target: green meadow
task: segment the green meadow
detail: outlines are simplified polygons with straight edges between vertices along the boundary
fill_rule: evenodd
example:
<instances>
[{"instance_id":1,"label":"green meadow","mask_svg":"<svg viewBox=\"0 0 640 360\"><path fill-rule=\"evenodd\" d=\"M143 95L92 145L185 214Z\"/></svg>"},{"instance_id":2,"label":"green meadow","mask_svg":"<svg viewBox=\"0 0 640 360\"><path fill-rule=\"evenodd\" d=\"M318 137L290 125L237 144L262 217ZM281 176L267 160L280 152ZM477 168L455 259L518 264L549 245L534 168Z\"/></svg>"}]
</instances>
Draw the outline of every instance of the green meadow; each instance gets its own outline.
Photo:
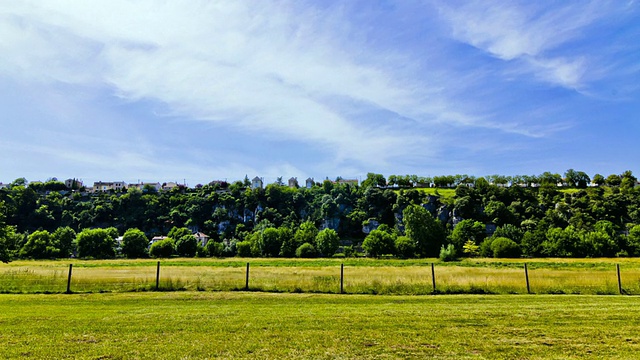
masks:
<instances>
[{"instance_id":1,"label":"green meadow","mask_svg":"<svg viewBox=\"0 0 640 360\"><path fill-rule=\"evenodd\" d=\"M632 359L640 352L640 300L631 296L547 295L467 295L411 296L261 293L256 292L147 292L141 293L67 294L2 294L0 300L0 358L7 359L159 359L244 358L301 359L369 358L384 359L407 358L476 359L595 359L599 358Z\"/></svg>"},{"instance_id":2,"label":"green meadow","mask_svg":"<svg viewBox=\"0 0 640 360\"><path fill-rule=\"evenodd\" d=\"M281 293L340 293L341 266L344 265L342 289L345 294L419 295L436 294L528 294L524 266L528 268L529 292L533 294L565 294L614 295L619 293L616 265L620 266L622 293L633 295L640 294L640 259L632 258L604 259L468 259L457 262L443 262L433 259L413 259L409 260L353 258L337 259L190 259L175 258L160 260L160 276L156 285L157 260L110 260L18 261L0 265L0 293L65 293L67 288L69 264L73 264L70 291L76 293L119 292L136 292L157 290L168 291L233 291L246 290L246 263L250 264L248 290ZM436 287L434 291L432 275L435 275Z\"/></svg>"}]
</instances>

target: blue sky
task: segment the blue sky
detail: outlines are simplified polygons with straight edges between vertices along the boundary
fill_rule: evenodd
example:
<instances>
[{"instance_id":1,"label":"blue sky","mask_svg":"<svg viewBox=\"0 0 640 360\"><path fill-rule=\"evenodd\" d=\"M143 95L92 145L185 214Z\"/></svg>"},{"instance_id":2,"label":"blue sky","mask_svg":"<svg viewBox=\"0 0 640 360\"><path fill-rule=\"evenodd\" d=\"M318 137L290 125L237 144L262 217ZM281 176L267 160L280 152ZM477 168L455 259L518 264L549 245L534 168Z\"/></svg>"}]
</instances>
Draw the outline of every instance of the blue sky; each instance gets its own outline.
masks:
<instances>
[{"instance_id":1,"label":"blue sky","mask_svg":"<svg viewBox=\"0 0 640 360\"><path fill-rule=\"evenodd\" d=\"M279 176L305 178L364 177L367 172L429 176L448 174L491 175L539 174L545 171L564 173L568 168L606 175L631 170L640 174L637 140L640 134L640 4L634 1L408 1L104 1L100 2L7 0L0 2L0 181L7 183L21 176L31 180L79 178L85 181L184 181L192 185L218 179L236 180L257 175L272 183Z\"/></svg>"}]
</instances>

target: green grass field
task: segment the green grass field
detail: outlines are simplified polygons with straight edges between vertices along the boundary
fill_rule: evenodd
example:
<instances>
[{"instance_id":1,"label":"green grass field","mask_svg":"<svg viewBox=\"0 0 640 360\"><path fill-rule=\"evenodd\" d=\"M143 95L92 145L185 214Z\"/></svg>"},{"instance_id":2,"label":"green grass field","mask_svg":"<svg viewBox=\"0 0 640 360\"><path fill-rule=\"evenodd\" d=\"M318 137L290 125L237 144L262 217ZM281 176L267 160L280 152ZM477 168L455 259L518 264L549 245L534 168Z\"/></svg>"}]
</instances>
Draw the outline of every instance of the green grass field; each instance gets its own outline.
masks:
<instances>
[{"instance_id":1,"label":"green grass field","mask_svg":"<svg viewBox=\"0 0 640 360\"><path fill-rule=\"evenodd\" d=\"M399 295L452 294L527 294L524 264L528 265L531 292L537 294L619 294L615 264L620 264L622 288L625 294L640 295L640 259L467 259L457 262L444 263L433 259L414 259L410 260L353 258L343 259L231 259L161 259L160 290L213 291L245 290L246 262L250 263L249 290L269 292L316 293L340 293L340 266L344 263L344 291L348 294L390 294ZM0 264L0 293L62 293L66 291L69 262L73 263L71 291L77 293L155 291L156 279L156 260L141 260L115 260L93 261L74 260L56 261L17 261L7 264ZM432 287L431 262L435 263L436 292Z\"/></svg>"},{"instance_id":2,"label":"green grass field","mask_svg":"<svg viewBox=\"0 0 640 360\"><path fill-rule=\"evenodd\" d=\"M0 359L56 359L63 358L86 359L196 359L207 358L336 359L372 358L381 359L408 358L487 359L634 359L640 352L640 302L637 297L621 296L482 295L392 296L310 294L283 294L244 292L150 292L144 293L0 295Z\"/></svg>"}]
</instances>

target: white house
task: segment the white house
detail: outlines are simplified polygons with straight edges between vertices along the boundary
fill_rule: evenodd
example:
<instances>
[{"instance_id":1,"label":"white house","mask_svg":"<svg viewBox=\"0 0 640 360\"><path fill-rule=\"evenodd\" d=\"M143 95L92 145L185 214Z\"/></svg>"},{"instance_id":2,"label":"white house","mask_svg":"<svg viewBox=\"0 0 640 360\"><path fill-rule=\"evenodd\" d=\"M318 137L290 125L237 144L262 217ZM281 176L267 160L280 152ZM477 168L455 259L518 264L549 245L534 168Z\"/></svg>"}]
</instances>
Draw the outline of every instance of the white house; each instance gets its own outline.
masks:
<instances>
[{"instance_id":1,"label":"white house","mask_svg":"<svg viewBox=\"0 0 640 360\"><path fill-rule=\"evenodd\" d=\"M313 178L309 178L307 179L306 179L305 183L305 187L308 189L312 188L314 184L315 183Z\"/></svg>"},{"instance_id":2,"label":"white house","mask_svg":"<svg viewBox=\"0 0 640 360\"><path fill-rule=\"evenodd\" d=\"M122 190L126 188L126 183L121 181L113 182L104 182L100 181L98 182L94 182L93 189L94 192L104 192L106 191L113 190L117 191Z\"/></svg>"},{"instance_id":3,"label":"white house","mask_svg":"<svg viewBox=\"0 0 640 360\"><path fill-rule=\"evenodd\" d=\"M251 189L256 189L264 187L263 186L263 179L256 176L256 177L253 178L251 187L253 188Z\"/></svg>"},{"instance_id":4,"label":"white house","mask_svg":"<svg viewBox=\"0 0 640 360\"><path fill-rule=\"evenodd\" d=\"M208 242L210 238L209 236L201 232L197 232L193 234L196 239L201 246L204 247Z\"/></svg>"}]
</instances>

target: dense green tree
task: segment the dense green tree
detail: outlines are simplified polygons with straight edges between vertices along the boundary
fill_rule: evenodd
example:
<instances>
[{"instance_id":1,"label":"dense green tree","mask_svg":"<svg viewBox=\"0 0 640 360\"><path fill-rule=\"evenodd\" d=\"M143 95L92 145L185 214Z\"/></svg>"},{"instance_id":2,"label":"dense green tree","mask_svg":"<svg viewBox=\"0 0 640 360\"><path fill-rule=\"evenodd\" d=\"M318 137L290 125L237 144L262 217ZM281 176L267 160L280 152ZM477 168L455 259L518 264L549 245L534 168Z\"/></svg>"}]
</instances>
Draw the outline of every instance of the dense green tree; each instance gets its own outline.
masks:
<instances>
[{"instance_id":1,"label":"dense green tree","mask_svg":"<svg viewBox=\"0 0 640 360\"><path fill-rule=\"evenodd\" d=\"M363 241L362 246L368 256L374 257L378 257L384 255L395 255L395 237L388 232L381 230L372 230L369 234Z\"/></svg>"},{"instance_id":2,"label":"dense green tree","mask_svg":"<svg viewBox=\"0 0 640 360\"><path fill-rule=\"evenodd\" d=\"M133 229L129 229L124 233L122 241L122 254L128 258L143 258L148 256L149 241L146 235L140 230L136 228L131 228Z\"/></svg>"},{"instance_id":3,"label":"dense green tree","mask_svg":"<svg viewBox=\"0 0 640 360\"><path fill-rule=\"evenodd\" d=\"M168 237L164 239L154 242L151 246L149 250L149 255L155 258L168 258L172 256L175 252L175 248L176 246L175 241L171 238Z\"/></svg>"},{"instance_id":4,"label":"dense green tree","mask_svg":"<svg viewBox=\"0 0 640 360\"><path fill-rule=\"evenodd\" d=\"M468 219L469 220L463 220L456 224L449 238L451 243L452 243L458 252L461 252L465 243L470 240L476 244L480 244L484 240L486 233L485 225L481 222Z\"/></svg>"},{"instance_id":5,"label":"dense green tree","mask_svg":"<svg viewBox=\"0 0 640 360\"><path fill-rule=\"evenodd\" d=\"M312 244L308 243L305 243L296 249L296 257L301 258L311 258L316 257L317 253L316 250Z\"/></svg>"},{"instance_id":6,"label":"dense green tree","mask_svg":"<svg viewBox=\"0 0 640 360\"><path fill-rule=\"evenodd\" d=\"M43 259L49 259L58 257L60 251L55 245L55 241L49 232L45 230L41 231L36 231L30 234L27 241L20 251L20 257L24 258Z\"/></svg>"},{"instance_id":7,"label":"dense green tree","mask_svg":"<svg viewBox=\"0 0 640 360\"><path fill-rule=\"evenodd\" d=\"M317 251L322 255L326 257L331 257L337 250L340 244L340 239L336 231L332 229L324 229L317 234L315 241Z\"/></svg>"},{"instance_id":8,"label":"dense green tree","mask_svg":"<svg viewBox=\"0 0 640 360\"><path fill-rule=\"evenodd\" d=\"M520 256L520 248L517 243L510 239L502 237L499 237L494 239L491 243L491 249L493 253L493 257L498 258L514 258Z\"/></svg>"},{"instance_id":9,"label":"dense green tree","mask_svg":"<svg viewBox=\"0 0 640 360\"><path fill-rule=\"evenodd\" d=\"M106 259L115 257L115 240L112 233L104 229L97 228L99 229L86 229L78 234L76 240L78 252L78 257L85 258L89 257L97 259Z\"/></svg>"},{"instance_id":10,"label":"dense green tree","mask_svg":"<svg viewBox=\"0 0 640 360\"><path fill-rule=\"evenodd\" d=\"M66 258L72 255L75 249L75 242L77 234L71 227L65 226L56 229L52 235L55 245L59 250L59 257Z\"/></svg>"},{"instance_id":11,"label":"dense green tree","mask_svg":"<svg viewBox=\"0 0 640 360\"><path fill-rule=\"evenodd\" d=\"M403 222L405 225L406 235L416 243L417 252L424 257L434 257L438 256L440 248L444 243L446 236L443 226L438 220L434 219L424 207L417 205L410 205L403 211Z\"/></svg>"},{"instance_id":12,"label":"dense green tree","mask_svg":"<svg viewBox=\"0 0 640 360\"><path fill-rule=\"evenodd\" d=\"M310 221L306 221L301 224L299 228L295 233L294 237L295 243L299 246L305 243L313 244L318 233L318 230L314 223Z\"/></svg>"},{"instance_id":13,"label":"dense green tree","mask_svg":"<svg viewBox=\"0 0 640 360\"><path fill-rule=\"evenodd\" d=\"M196 238L190 233L188 235L184 235L175 242L175 246L176 252L178 256L185 257L195 257L198 247L198 243Z\"/></svg>"}]
</instances>

